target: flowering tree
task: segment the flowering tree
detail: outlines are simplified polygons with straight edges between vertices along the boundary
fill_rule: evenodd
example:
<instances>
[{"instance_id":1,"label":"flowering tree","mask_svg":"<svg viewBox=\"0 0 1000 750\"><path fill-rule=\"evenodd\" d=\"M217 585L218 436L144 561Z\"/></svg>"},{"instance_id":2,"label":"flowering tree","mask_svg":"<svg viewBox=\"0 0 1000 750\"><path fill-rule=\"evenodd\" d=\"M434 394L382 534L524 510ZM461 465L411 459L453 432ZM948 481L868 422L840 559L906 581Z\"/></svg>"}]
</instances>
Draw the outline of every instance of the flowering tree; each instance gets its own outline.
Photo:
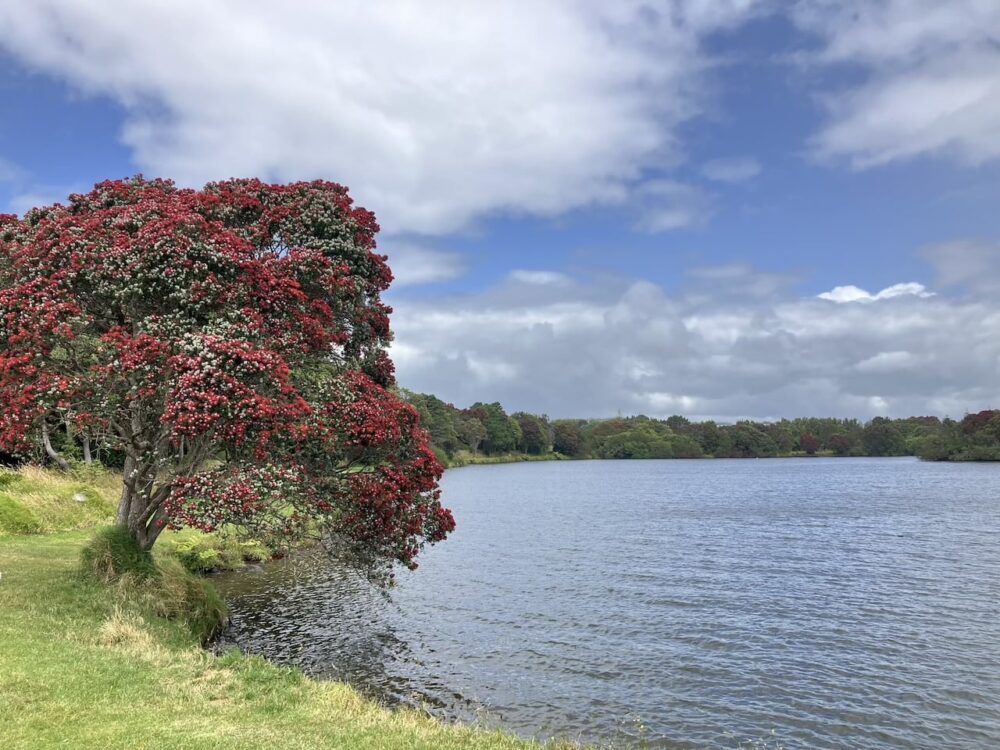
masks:
<instances>
[{"instance_id":1,"label":"flowering tree","mask_svg":"<svg viewBox=\"0 0 1000 750\"><path fill-rule=\"evenodd\" d=\"M441 540L455 526L451 514L440 505L437 483L443 469L430 450L415 410L395 396L393 368L387 354L390 309L379 300L392 278L384 257L374 252L377 225L371 212L353 206L345 188L325 181L270 186L254 179L211 183L201 191L178 189L170 181L137 179L100 183L88 194L71 196L69 204L31 210L23 219L0 215L0 404L0 448L18 449L38 440L58 460L48 434L57 423L124 455L124 485L117 518L142 548L149 549L165 526L188 525L208 530L232 523L260 534L296 535L307 528L323 530L369 561L397 561L410 566L423 543Z\"/></svg>"},{"instance_id":2,"label":"flowering tree","mask_svg":"<svg viewBox=\"0 0 1000 750\"><path fill-rule=\"evenodd\" d=\"M802 434L799 439L799 447L809 455L815 455L820 450L821 446L820 440L812 434L807 432Z\"/></svg>"}]
</instances>

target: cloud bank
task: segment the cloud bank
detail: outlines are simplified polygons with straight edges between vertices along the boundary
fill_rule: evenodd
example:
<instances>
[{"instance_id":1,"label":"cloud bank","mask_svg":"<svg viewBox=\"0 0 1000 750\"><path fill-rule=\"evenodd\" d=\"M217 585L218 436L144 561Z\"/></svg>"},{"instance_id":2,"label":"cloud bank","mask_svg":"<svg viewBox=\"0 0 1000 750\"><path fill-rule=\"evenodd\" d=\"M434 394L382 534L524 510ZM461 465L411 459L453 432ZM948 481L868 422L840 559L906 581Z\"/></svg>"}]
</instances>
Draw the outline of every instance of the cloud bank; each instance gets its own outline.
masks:
<instances>
[{"instance_id":1,"label":"cloud bank","mask_svg":"<svg viewBox=\"0 0 1000 750\"><path fill-rule=\"evenodd\" d=\"M639 412L727 418L823 413L862 416L932 412L959 416L966 410L998 405L1000 246L968 239L927 248L923 254L937 272L931 288L909 281L873 293L850 283L810 297L796 294L796 280L738 265L692 269L688 286L678 292L619 277L574 278L558 270L519 270L485 293L430 300L410 295L413 286L456 279L466 268L460 255L399 236L454 233L496 214L556 216L590 204L629 205L637 231L662 232L705 224L716 209L716 196L697 183L678 181L675 168L685 157L681 128L704 111L717 69L705 50L705 40L762 12L784 13L811 40L797 60L819 72L817 95L826 118L810 144L819 158L864 169L929 155L972 165L1000 158L1000 4L994 0L838 0L799 0L793 4L750 0L626 0L616 3L564 0L499 3L404 2L274 3L252 0L150 2L38 0L0 5L0 47L34 68L67 81L77 90L113 98L126 112L122 137L142 169L190 184L247 173L281 181L333 175L380 216L397 281L394 352L403 384L463 403L487 397L556 416ZM735 184L753 179L766 165L737 155L700 164L699 180ZM16 166L0 160L0 181L30 183ZM28 186L14 205L45 202L49 191Z\"/></svg>"},{"instance_id":2,"label":"cloud bank","mask_svg":"<svg viewBox=\"0 0 1000 750\"><path fill-rule=\"evenodd\" d=\"M501 3L405 2L276 3L253 0L94 3L87 0L41 0L26 4L0 4L0 44L20 59L87 92L111 96L124 106L127 119L122 137L142 169L193 184L231 175L258 175L284 181L330 174L349 185L359 201L376 209L384 228L392 232L447 233L465 228L479 217L500 213L552 216L586 204L622 202L647 170L670 165L680 157L675 129L700 111L709 62L702 50L704 36L742 21L752 9L752 0L599 3L570 0Z\"/></svg>"},{"instance_id":3,"label":"cloud bank","mask_svg":"<svg viewBox=\"0 0 1000 750\"><path fill-rule=\"evenodd\" d=\"M934 414L961 417L966 411L1000 405L1000 305L993 296L971 293L958 299L932 294L918 283L898 284L873 295L853 286L809 298L795 293L792 280L738 266L695 269L686 288L670 293L653 283L610 277L574 279L566 275L515 274L485 294L436 300L396 299L394 358L401 383L412 389L433 392L460 405L496 398L512 409L524 409L556 416L608 416L619 412L665 416L675 413L726 420L804 415L856 416Z\"/></svg>"},{"instance_id":4,"label":"cloud bank","mask_svg":"<svg viewBox=\"0 0 1000 750\"><path fill-rule=\"evenodd\" d=\"M445 0L331 3L236 0L154 2L37 0L0 5L0 46L28 65L69 82L78 90L115 99L126 113L122 137L140 168L190 184L233 175L257 175L281 181L334 174L378 213L387 231L444 234L467 229L479 219L499 214L553 216L587 205L640 203L639 231L660 232L704 223L712 213L711 198L694 185L674 183L674 169L686 156L679 130L713 103L721 62L705 52L707 39L763 14L786 14L804 36L799 60L831 76L813 92L828 117L811 141L815 155L864 168L930 154L976 165L1000 157L1000 2L993 0L839 0L799 0L791 5L770 0L625 0L613 3L556 0L458 4ZM700 171L705 180L734 183L751 180L762 168L752 157L735 156L708 161Z\"/></svg>"}]
</instances>

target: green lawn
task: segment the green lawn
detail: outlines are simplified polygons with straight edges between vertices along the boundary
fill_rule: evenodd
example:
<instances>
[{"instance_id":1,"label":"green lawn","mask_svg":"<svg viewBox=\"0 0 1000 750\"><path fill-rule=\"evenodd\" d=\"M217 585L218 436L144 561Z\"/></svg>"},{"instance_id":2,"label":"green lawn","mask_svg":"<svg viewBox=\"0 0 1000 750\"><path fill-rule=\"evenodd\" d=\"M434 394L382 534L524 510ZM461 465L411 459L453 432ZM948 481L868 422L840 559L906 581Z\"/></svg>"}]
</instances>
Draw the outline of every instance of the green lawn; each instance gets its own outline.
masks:
<instances>
[{"instance_id":1,"label":"green lawn","mask_svg":"<svg viewBox=\"0 0 1000 750\"><path fill-rule=\"evenodd\" d=\"M345 684L313 681L294 671L234 653L218 658L206 652L184 622L156 617L136 588L106 585L80 575L79 553L94 531L78 530L29 535L0 534L0 748L15 750L34 748L258 748L276 750L296 748L407 749L526 749L540 746L501 733L444 724L414 711L388 710L366 699Z\"/></svg>"}]
</instances>

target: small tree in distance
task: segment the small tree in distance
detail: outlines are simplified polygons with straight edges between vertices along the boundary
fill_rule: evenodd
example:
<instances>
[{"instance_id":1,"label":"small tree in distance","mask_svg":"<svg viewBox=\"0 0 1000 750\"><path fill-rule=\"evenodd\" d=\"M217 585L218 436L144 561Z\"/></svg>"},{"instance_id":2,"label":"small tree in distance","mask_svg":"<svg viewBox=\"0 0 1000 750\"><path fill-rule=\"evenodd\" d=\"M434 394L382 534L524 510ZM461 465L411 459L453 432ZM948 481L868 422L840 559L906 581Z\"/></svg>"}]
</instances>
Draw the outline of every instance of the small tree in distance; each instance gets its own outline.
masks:
<instances>
[{"instance_id":1,"label":"small tree in distance","mask_svg":"<svg viewBox=\"0 0 1000 750\"><path fill-rule=\"evenodd\" d=\"M455 524L449 511L440 506L437 482L443 469L430 450L415 410L395 395L393 368L387 354L390 309L379 300L392 278L384 257L374 252L377 225L371 212L353 206L345 187L324 181L269 185L256 180L229 180L197 190L178 189L169 181L138 178L98 184L91 193L71 196L68 204L31 210L23 219L0 215L0 403L0 449L16 449L39 440L53 453L48 437L55 424L67 424L124 456L123 489L117 518L141 548L149 549L165 526L191 525L208 531L232 522L261 536L292 537L317 528L342 541L359 559L374 566L395 560L411 567L422 544L442 540Z\"/></svg>"},{"instance_id":2,"label":"small tree in distance","mask_svg":"<svg viewBox=\"0 0 1000 750\"><path fill-rule=\"evenodd\" d=\"M820 450L821 446L820 440L810 433L803 433L799 439L799 447L809 455L815 455Z\"/></svg>"}]
</instances>

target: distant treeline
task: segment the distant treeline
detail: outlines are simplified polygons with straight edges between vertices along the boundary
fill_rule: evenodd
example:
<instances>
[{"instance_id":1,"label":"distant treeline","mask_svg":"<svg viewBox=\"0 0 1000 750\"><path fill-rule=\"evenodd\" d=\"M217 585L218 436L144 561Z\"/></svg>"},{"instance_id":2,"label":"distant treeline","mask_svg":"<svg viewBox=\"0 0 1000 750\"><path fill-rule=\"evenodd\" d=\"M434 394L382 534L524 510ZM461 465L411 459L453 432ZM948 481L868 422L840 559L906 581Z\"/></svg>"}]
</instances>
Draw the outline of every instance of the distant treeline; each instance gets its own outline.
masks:
<instances>
[{"instance_id":1,"label":"distant treeline","mask_svg":"<svg viewBox=\"0 0 1000 750\"><path fill-rule=\"evenodd\" d=\"M734 424L691 421L679 415L661 419L639 416L598 419L558 419L522 412L508 414L499 403L476 403L462 410L432 395L403 391L403 395L419 412L440 458L453 465L479 456L494 457L519 454L535 457L550 456L609 459L672 458L757 458L787 456L918 456L927 460L984 461L1000 460L1000 410L987 410L965 416L961 421L931 417L896 419L877 417L866 423L855 419L801 418L771 422L740 421Z\"/></svg>"},{"instance_id":2,"label":"distant treeline","mask_svg":"<svg viewBox=\"0 0 1000 750\"><path fill-rule=\"evenodd\" d=\"M877 417L866 423L855 419L799 418L771 422L741 421L734 424L720 424L713 421L693 422L678 414L665 419L637 416L596 419L556 419L524 412L507 413L499 403L476 403L462 410L431 395L403 391L401 395L418 410L436 453L448 465L534 458L658 459L663 458L757 458L791 456L915 456L934 461L1000 461L1000 409L969 414L959 421L926 416L895 419ZM51 429L50 441L70 462L96 462L119 469L123 464L123 455L106 451L99 440L87 445L82 437L66 425ZM17 456L0 452L0 466L47 460L40 446L28 453Z\"/></svg>"}]
</instances>

